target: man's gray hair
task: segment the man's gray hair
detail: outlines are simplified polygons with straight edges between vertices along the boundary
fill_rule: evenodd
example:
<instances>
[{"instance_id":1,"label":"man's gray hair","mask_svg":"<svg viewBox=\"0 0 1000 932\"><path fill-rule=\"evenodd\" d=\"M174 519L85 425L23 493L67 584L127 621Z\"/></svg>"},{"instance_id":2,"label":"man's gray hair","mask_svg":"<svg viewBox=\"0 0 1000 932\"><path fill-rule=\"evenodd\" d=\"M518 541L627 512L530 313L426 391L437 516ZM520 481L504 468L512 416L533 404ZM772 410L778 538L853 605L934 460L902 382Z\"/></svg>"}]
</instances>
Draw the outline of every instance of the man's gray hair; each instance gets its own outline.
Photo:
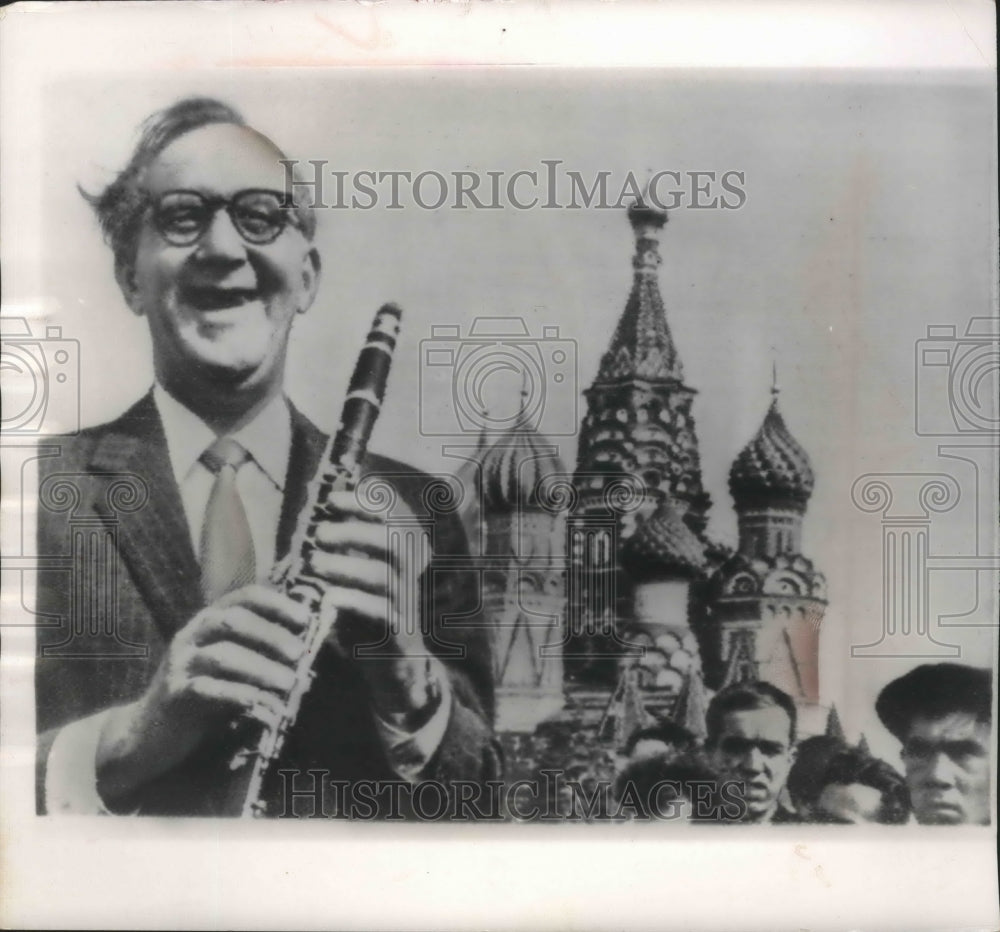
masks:
<instances>
[{"instance_id":1,"label":"man's gray hair","mask_svg":"<svg viewBox=\"0 0 1000 932\"><path fill-rule=\"evenodd\" d=\"M181 100L167 108L153 114L144 121L139 141L126 165L103 191L91 194L80 189L82 194L95 210L106 240L110 245L115 258L116 267L130 269L134 263L138 238L147 201L142 186L142 176L150 164L173 142L189 132L214 124L228 124L251 129L237 110L216 99L205 97L189 97ZM315 215L308 207L300 206L298 210L300 226L307 239L312 239L315 232Z\"/></svg>"}]
</instances>

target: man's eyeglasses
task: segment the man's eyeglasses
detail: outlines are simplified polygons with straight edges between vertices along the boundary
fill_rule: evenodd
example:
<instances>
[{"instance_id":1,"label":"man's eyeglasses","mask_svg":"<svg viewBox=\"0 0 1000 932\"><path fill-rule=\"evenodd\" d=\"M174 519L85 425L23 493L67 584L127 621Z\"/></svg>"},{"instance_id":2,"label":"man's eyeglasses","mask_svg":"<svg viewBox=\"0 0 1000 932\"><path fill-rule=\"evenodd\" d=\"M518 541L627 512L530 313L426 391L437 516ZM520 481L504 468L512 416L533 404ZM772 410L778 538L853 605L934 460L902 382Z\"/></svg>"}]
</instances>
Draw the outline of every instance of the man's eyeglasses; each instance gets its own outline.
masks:
<instances>
[{"instance_id":1,"label":"man's eyeglasses","mask_svg":"<svg viewBox=\"0 0 1000 932\"><path fill-rule=\"evenodd\" d=\"M154 226L167 242L175 246L182 247L194 245L210 226L218 210L224 208L236 229L245 241L253 245L266 245L277 239L289 222L299 226L295 205L280 192L263 189L246 189L238 192L231 197L207 196L192 190L172 190L158 196L151 207Z\"/></svg>"}]
</instances>

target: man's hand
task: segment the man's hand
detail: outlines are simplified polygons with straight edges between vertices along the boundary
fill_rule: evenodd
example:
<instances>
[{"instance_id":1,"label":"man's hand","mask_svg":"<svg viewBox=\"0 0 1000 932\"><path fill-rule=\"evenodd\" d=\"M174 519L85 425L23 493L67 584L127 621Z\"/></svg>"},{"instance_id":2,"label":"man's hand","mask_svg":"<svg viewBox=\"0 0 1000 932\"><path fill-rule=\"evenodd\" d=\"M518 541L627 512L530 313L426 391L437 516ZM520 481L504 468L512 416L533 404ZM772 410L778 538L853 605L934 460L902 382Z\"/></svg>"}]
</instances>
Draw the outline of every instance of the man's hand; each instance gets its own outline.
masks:
<instances>
[{"instance_id":1,"label":"man's hand","mask_svg":"<svg viewBox=\"0 0 1000 932\"><path fill-rule=\"evenodd\" d=\"M270 722L282 709L283 699L293 683L295 667L304 647L300 635L308 620L306 608L276 590L256 585L233 591L199 613L175 635L164 658L145 694L133 703L112 709L101 736L97 757L98 791L107 804L127 799L139 787L187 758L205 739L245 713Z\"/></svg>"},{"instance_id":2,"label":"man's hand","mask_svg":"<svg viewBox=\"0 0 1000 932\"><path fill-rule=\"evenodd\" d=\"M363 508L353 492L333 492L328 505L341 518L318 526L315 539L318 547L311 556L311 570L328 584L322 611L338 611L337 619L329 639L333 647L357 667L369 685L376 712L392 723L405 725L420 717L431 701L427 650L422 636L419 606L419 580L429 558L429 546L405 548L405 553L392 553L384 519Z\"/></svg>"},{"instance_id":3,"label":"man's hand","mask_svg":"<svg viewBox=\"0 0 1000 932\"><path fill-rule=\"evenodd\" d=\"M218 734L232 721L249 714L268 724L280 714L304 647L301 636L310 619L304 606L272 588L256 585L231 592L198 614L174 636L166 655L145 694L134 703L112 709L101 736L97 757L98 791L108 805L123 802L141 786L180 763L213 734ZM328 584L322 610L338 612L328 643L360 670L369 687L376 712L385 720L406 728L420 721L433 704L427 652L420 628L417 582L425 567L412 551L405 558L391 552L385 522L360 506L353 492L334 492L328 505L343 518L318 527L310 570Z\"/></svg>"}]
</instances>

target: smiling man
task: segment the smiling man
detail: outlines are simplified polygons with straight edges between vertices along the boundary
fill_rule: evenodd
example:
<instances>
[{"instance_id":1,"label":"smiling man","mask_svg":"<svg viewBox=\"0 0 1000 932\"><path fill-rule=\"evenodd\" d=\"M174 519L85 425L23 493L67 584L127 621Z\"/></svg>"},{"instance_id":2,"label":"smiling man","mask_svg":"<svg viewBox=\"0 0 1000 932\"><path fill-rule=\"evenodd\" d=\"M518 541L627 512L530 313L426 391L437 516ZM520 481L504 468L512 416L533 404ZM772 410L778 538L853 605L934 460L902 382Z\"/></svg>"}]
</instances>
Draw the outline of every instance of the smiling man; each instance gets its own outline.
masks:
<instances>
[{"instance_id":1,"label":"smiling man","mask_svg":"<svg viewBox=\"0 0 1000 932\"><path fill-rule=\"evenodd\" d=\"M920 665L883 688L876 702L876 712L885 726L902 744L901 754L914 813L918 822L931 825L990 824L990 804L992 693L990 670L950 663Z\"/></svg>"},{"instance_id":2,"label":"smiling man","mask_svg":"<svg viewBox=\"0 0 1000 932\"><path fill-rule=\"evenodd\" d=\"M753 823L798 822L796 816L779 805L779 797L784 787L795 753L796 710L793 701L786 693L769 683L757 681L730 686L717 693L710 702L706 717L706 745L710 760L723 783L735 784L744 807L739 821Z\"/></svg>"},{"instance_id":3,"label":"smiling man","mask_svg":"<svg viewBox=\"0 0 1000 932\"><path fill-rule=\"evenodd\" d=\"M281 150L215 99L187 99L150 118L128 165L108 188L91 199L113 253L115 276L127 304L150 328L155 382L150 392L119 418L48 447L40 462L39 554L73 554L72 571L39 572L37 610L42 618L36 671L39 811L47 812L218 814L233 812L234 758L248 713L267 721L280 711L302 651L303 607L265 583L274 563L288 552L296 519L327 440L284 395L284 373L293 321L313 305L321 270L312 211L286 202ZM269 787L269 814L294 814L296 800L307 796L309 814L324 810L323 786L346 781L484 780L498 776L498 758L491 730L492 684L488 642L482 630L440 631L446 614L469 612L478 602L474 580L452 569L406 563L389 550L386 528L348 492L329 502L335 520L317 529L311 568L327 582L327 602L341 620L315 661L316 679L286 744L283 775ZM419 512L428 476L371 454L362 471L390 475L405 506ZM435 556L464 554L464 533L451 515L433 515ZM68 517L106 535L107 549L95 557L75 551ZM363 655L353 649L360 643L381 643L384 649ZM71 488L72 514L67 516L65 488ZM416 587L427 597L403 600ZM413 617L421 604L431 617Z\"/></svg>"}]
</instances>

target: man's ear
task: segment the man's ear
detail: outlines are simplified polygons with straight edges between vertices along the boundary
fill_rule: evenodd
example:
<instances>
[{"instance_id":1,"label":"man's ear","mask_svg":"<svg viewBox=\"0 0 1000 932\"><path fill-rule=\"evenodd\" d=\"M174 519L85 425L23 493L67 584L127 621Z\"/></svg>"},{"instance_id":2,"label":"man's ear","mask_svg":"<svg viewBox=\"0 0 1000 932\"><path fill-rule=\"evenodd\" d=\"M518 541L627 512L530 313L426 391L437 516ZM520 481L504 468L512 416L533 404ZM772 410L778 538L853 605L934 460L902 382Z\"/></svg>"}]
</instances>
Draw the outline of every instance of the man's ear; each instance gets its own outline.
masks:
<instances>
[{"instance_id":1,"label":"man's ear","mask_svg":"<svg viewBox=\"0 0 1000 932\"><path fill-rule=\"evenodd\" d=\"M302 271L302 298L296 312L303 314L311 307L317 294L322 266L319 254L316 248L312 248L303 256Z\"/></svg>"},{"instance_id":2,"label":"man's ear","mask_svg":"<svg viewBox=\"0 0 1000 932\"><path fill-rule=\"evenodd\" d=\"M130 309L138 316L144 316L144 311L142 307L136 280L135 270L133 264L115 260L115 278Z\"/></svg>"}]
</instances>

